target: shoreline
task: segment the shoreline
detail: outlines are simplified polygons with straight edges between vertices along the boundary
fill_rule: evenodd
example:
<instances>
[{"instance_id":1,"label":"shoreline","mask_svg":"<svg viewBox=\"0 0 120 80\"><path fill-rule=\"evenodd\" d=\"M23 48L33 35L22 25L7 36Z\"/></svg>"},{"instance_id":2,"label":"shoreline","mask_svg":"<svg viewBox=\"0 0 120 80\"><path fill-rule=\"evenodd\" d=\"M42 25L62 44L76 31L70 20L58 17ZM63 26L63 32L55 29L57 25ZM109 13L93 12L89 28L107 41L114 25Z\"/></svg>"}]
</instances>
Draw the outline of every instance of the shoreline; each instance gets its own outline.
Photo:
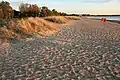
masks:
<instances>
[{"instance_id":1,"label":"shoreline","mask_svg":"<svg viewBox=\"0 0 120 80\"><path fill-rule=\"evenodd\" d=\"M120 21L114 20L107 20L107 21L116 23L120 24ZM101 20L101 19L89 18L87 19L97 20Z\"/></svg>"},{"instance_id":2,"label":"shoreline","mask_svg":"<svg viewBox=\"0 0 120 80\"><path fill-rule=\"evenodd\" d=\"M112 20L106 20L110 22L114 22L120 24L120 21Z\"/></svg>"}]
</instances>

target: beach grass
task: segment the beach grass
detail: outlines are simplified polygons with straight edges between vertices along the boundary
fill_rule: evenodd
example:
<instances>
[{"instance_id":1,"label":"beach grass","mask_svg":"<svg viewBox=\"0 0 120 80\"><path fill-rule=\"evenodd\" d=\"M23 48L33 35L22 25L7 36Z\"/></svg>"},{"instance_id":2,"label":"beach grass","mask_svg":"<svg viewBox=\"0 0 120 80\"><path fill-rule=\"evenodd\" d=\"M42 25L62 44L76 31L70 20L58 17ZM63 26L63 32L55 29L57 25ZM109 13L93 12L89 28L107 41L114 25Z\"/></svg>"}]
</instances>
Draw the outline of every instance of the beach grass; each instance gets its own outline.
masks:
<instances>
[{"instance_id":1,"label":"beach grass","mask_svg":"<svg viewBox=\"0 0 120 80\"><path fill-rule=\"evenodd\" d=\"M63 16L48 16L50 17L45 17L44 19L51 22L62 24L66 23L68 20Z\"/></svg>"},{"instance_id":2,"label":"beach grass","mask_svg":"<svg viewBox=\"0 0 120 80\"><path fill-rule=\"evenodd\" d=\"M19 39L23 38L22 39L26 38L27 35L35 35L40 37L41 36L47 36L54 33L55 32L59 31L59 30L56 26L49 22L41 18L35 17L37 18L30 17L28 18L15 19L11 19L13 20L8 21L8 24L4 25L0 28L0 31L4 39L9 39L13 38L11 39L17 38L15 39Z\"/></svg>"},{"instance_id":3,"label":"beach grass","mask_svg":"<svg viewBox=\"0 0 120 80\"><path fill-rule=\"evenodd\" d=\"M80 17L78 16L65 16L66 19L71 20L80 20Z\"/></svg>"}]
</instances>

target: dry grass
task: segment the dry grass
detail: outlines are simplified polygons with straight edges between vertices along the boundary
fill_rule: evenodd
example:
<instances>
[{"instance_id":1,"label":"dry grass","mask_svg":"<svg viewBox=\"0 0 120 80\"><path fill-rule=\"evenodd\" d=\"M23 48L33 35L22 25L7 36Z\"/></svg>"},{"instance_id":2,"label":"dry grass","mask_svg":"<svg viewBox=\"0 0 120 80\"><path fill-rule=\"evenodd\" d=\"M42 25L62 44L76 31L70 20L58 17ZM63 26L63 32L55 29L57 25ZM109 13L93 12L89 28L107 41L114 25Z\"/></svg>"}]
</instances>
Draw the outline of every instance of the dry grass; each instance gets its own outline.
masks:
<instances>
[{"instance_id":1,"label":"dry grass","mask_svg":"<svg viewBox=\"0 0 120 80\"><path fill-rule=\"evenodd\" d=\"M80 17L76 16L65 16L66 19L71 20L80 20Z\"/></svg>"},{"instance_id":2,"label":"dry grass","mask_svg":"<svg viewBox=\"0 0 120 80\"><path fill-rule=\"evenodd\" d=\"M3 28L5 27L0 28L0 32L2 32L4 39L12 39L10 38L22 39L26 38L26 35L30 35L35 34L35 35L40 37L41 36L47 36L59 31L59 29L52 24L54 23L51 23L43 19L36 17L37 18L29 17L31 18L19 19L14 19L9 21L7 25L7 28Z\"/></svg>"},{"instance_id":3,"label":"dry grass","mask_svg":"<svg viewBox=\"0 0 120 80\"><path fill-rule=\"evenodd\" d=\"M52 16L48 17L43 18L48 21L50 21L56 23L62 24L67 22L68 20L63 16Z\"/></svg>"}]
</instances>

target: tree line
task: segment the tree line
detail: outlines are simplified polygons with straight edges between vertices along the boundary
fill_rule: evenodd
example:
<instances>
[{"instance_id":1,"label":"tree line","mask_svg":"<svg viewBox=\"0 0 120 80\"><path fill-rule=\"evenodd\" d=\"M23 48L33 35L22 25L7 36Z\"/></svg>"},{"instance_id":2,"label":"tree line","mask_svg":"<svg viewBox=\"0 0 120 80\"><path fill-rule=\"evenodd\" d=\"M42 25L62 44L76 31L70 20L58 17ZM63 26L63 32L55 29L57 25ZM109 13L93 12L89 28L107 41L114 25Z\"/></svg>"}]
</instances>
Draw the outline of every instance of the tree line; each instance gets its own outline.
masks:
<instances>
[{"instance_id":1,"label":"tree line","mask_svg":"<svg viewBox=\"0 0 120 80\"><path fill-rule=\"evenodd\" d=\"M6 1L2 1L1 3L0 1L0 19L7 19L16 18L31 17L39 17L54 16L64 16L68 14L60 12L59 12L55 9L51 10L47 7L46 6L40 7L36 4L21 3L19 7L19 11L14 10L10 5L10 3Z\"/></svg>"}]
</instances>

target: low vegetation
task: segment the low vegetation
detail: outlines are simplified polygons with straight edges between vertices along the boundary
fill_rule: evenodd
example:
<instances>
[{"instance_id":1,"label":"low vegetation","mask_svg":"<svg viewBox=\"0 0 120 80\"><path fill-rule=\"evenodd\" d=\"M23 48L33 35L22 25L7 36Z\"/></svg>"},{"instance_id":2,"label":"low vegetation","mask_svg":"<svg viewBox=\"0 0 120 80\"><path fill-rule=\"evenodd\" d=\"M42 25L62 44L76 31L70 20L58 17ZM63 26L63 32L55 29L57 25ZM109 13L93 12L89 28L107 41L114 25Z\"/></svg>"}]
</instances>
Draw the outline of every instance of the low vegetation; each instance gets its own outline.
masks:
<instances>
[{"instance_id":1,"label":"low vegetation","mask_svg":"<svg viewBox=\"0 0 120 80\"><path fill-rule=\"evenodd\" d=\"M77 17L70 16L68 17L63 17L68 15L67 14L62 12L59 12L55 9L50 10L49 8L45 6L41 7L40 7L36 4L21 3L19 7L19 11L14 10L10 5L10 3L6 1L2 1L1 3L0 1L0 39L2 36L3 40L18 39L24 39L28 37L29 36L46 36L58 31L60 30L54 26L52 22L62 24L67 22L68 20L73 19L80 19Z\"/></svg>"},{"instance_id":2,"label":"low vegetation","mask_svg":"<svg viewBox=\"0 0 120 80\"><path fill-rule=\"evenodd\" d=\"M16 39L24 39L31 35L31 36L33 35L37 37L46 36L47 36L54 33L54 32L58 32L59 30L59 29L55 27L52 23L49 22L44 20L44 19L36 17L37 18L30 17L28 18L14 19L10 20L7 25L4 25L6 26L0 28L0 33L1 31L2 35L5 40Z\"/></svg>"},{"instance_id":3,"label":"low vegetation","mask_svg":"<svg viewBox=\"0 0 120 80\"><path fill-rule=\"evenodd\" d=\"M48 21L50 21L56 23L62 24L67 22L68 20L63 16L52 16L48 17L43 18Z\"/></svg>"},{"instance_id":4,"label":"low vegetation","mask_svg":"<svg viewBox=\"0 0 120 80\"><path fill-rule=\"evenodd\" d=\"M66 19L71 20L80 20L80 17L78 16L65 16Z\"/></svg>"}]
</instances>

